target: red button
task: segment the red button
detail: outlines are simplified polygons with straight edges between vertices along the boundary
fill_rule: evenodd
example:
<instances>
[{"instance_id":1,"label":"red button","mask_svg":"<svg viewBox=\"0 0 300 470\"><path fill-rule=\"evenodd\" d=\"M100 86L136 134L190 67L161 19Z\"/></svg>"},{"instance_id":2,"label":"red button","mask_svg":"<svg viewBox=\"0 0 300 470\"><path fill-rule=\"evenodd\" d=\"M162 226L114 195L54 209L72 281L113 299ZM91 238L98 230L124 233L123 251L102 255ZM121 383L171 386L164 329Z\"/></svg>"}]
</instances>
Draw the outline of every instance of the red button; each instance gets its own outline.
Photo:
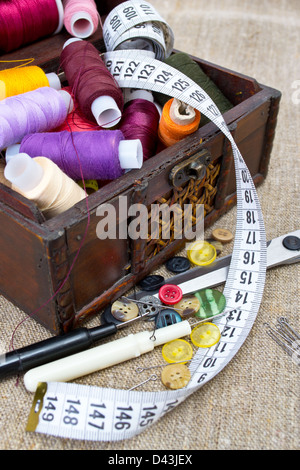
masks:
<instances>
[{"instance_id":1,"label":"red button","mask_svg":"<svg viewBox=\"0 0 300 470\"><path fill-rule=\"evenodd\" d=\"M159 293L159 297L162 302L167 305L171 305L175 304L181 300L183 294L181 289L179 286L170 284L165 284L160 288Z\"/></svg>"}]
</instances>

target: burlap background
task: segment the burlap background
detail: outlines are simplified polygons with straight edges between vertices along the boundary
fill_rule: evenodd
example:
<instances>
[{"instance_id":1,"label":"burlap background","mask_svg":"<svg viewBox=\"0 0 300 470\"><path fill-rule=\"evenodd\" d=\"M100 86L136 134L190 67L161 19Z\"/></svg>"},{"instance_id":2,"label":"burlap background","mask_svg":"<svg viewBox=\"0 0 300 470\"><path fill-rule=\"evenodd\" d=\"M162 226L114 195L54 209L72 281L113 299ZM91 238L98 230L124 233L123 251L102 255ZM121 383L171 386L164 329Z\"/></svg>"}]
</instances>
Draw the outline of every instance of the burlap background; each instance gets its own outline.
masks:
<instances>
[{"instance_id":1,"label":"burlap background","mask_svg":"<svg viewBox=\"0 0 300 470\"><path fill-rule=\"evenodd\" d=\"M290 450L299 449L299 368L281 348L267 336L263 322L273 323L281 315L286 315L296 330L300 331L299 310L299 264L268 270L263 302L253 328L240 351L219 375L153 426L133 439L115 443L87 442L57 438L24 432L33 396L26 391L21 380L17 387L15 377L0 382L0 448L11 450L84 450L138 450L210 449L214 450L277 449ZM300 77L299 58L300 7L299 0L194 0L153 0L152 4L169 23L175 34L175 48L256 78L260 82L280 90L283 94L274 146L267 180L258 190L264 216L268 240L299 228L299 161ZM160 354L152 359L146 357L79 381L107 387L130 388L141 379L133 374L135 366L140 363L161 362ZM0 334L1 348L6 350L15 327L25 315L4 299L0 297ZM20 347L48 337L49 333L33 321L28 319L16 333L15 346ZM233 209L215 225L234 229L236 213ZM151 383L151 390L161 390L160 383Z\"/></svg>"}]
</instances>

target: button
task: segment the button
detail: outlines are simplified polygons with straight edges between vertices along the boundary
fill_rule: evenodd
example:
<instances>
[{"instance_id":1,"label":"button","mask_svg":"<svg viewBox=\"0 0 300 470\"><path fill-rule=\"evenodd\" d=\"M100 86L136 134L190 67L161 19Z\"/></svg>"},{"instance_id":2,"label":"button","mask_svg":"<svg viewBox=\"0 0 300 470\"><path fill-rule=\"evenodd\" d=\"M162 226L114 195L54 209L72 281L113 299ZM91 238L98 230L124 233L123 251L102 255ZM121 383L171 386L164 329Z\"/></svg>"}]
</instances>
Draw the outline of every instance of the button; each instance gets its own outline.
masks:
<instances>
[{"instance_id":1,"label":"button","mask_svg":"<svg viewBox=\"0 0 300 470\"><path fill-rule=\"evenodd\" d=\"M85 189L86 188L88 194L90 194L99 190L99 186L97 181L95 180L84 180L84 186L82 180L79 180L78 183L83 189L85 185Z\"/></svg>"},{"instance_id":2,"label":"button","mask_svg":"<svg viewBox=\"0 0 300 470\"><path fill-rule=\"evenodd\" d=\"M122 323L115 318L113 316L111 313L111 305L108 305L105 309L103 313L101 315L101 324L108 324L112 323L118 325Z\"/></svg>"},{"instance_id":3,"label":"button","mask_svg":"<svg viewBox=\"0 0 300 470\"><path fill-rule=\"evenodd\" d=\"M205 266L211 264L215 259L217 254L216 249L214 246L205 241L197 241L191 245L187 251L187 255L189 259L193 264L201 266Z\"/></svg>"},{"instance_id":4,"label":"button","mask_svg":"<svg viewBox=\"0 0 300 470\"><path fill-rule=\"evenodd\" d=\"M162 348L162 355L165 360L169 363L182 362L187 362L192 358L193 354L193 349L190 343L185 340L181 339L176 339L165 344Z\"/></svg>"},{"instance_id":5,"label":"button","mask_svg":"<svg viewBox=\"0 0 300 470\"><path fill-rule=\"evenodd\" d=\"M200 300L194 295L188 295L182 297L181 301L180 301L172 306L177 310L181 317L185 319L186 318L196 314L198 311L200 307Z\"/></svg>"},{"instance_id":6,"label":"button","mask_svg":"<svg viewBox=\"0 0 300 470\"><path fill-rule=\"evenodd\" d=\"M150 275L146 277L139 283L139 286L142 290L147 291L153 291L157 290L163 285L165 281L163 276L159 275Z\"/></svg>"},{"instance_id":7,"label":"button","mask_svg":"<svg viewBox=\"0 0 300 470\"><path fill-rule=\"evenodd\" d=\"M122 322L125 322L132 319L137 317L139 314L139 310L138 305L131 300L128 300L124 298L125 299L115 301L112 305L111 308L111 313L114 318Z\"/></svg>"},{"instance_id":8,"label":"button","mask_svg":"<svg viewBox=\"0 0 300 470\"><path fill-rule=\"evenodd\" d=\"M166 266L168 270L174 273L181 273L186 271L189 270L191 265L189 259L185 257L178 256L176 257L171 258L166 262Z\"/></svg>"},{"instance_id":9,"label":"button","mask_svg":"<svg viewBox=\"0 0 300 470\"><path fill-rule=\"evenodd\" d=\"M142 315L147 315L147 317L145 320L153 321L154 317L158 315L161 310L160 306L163 304L161 302L157 297L149 295L143 297L138 301L141 302L139 307Z\"/></svg>"},{"instance_id":10,"label":"button","mask_svg":"<svg viewBox=\"0 0 300 470\"><path fill-rule=\"evenodd\" d=\"M182 291L180 287L176 285L169 284L165 284L160 288L159 293L159 297L162 302L167 305L171 305L175 304L181 300L182 296Z\"/></svg>"},{"instance_id":11,"label":"button","mask_svg":"<svg viewBox=\"0 0 300 470\"><path fill-rule=\"evenodd\" d=\"M185 387L189 382L191 378L191 373L187 366L183 364L174 364L168 365L162 370L161 376L161 380L164 385L169 389L176 390Z\"/></svg>"},{"instance_id":12,"label":"button","mask_svg":"<svg viewBox=\"0 0 300 470\"><path fill-rule=\"evenodd\" d=\"M212 239L207 239L206 241L210 244L214 246L216 248L217 256L219 256L222 252L224 247L223 246L222 242Z\"/></svg>"},{"instance_id":13,"label":"button","mask_svg":"<svg viewBox=\"0 0 300 470\"><path fill-rule=\"evenodd\" d=\"M203 289L194 293L194 295L199 299L200 303L200 307L198 311L195 315L201 318L207 318L211 317L220 313L225 309L226 303L226 299L224 295L219 291L215 289Z\"/></svg>"},{"instance_id":14,"label":"button","mask_svg":"<svg viewBox=\"0 0 300 470\"><path fill-rule=\"evenodd\" d=\"M232 241L233 239L233 235L231 231L227 229L221 228L217 228L212 231L212 236L214 239L223 243L228 243Z\"/></svg>"},{"instance_id":15,"label":"button","mask_svg":"<svg viewBox=\"0 0 300 470\"><path fill-rule=\"evenodd\" d=\"M282 242L285 248L289 249L290 250L300 250L300 238L299 238L295 236L288 236L284 238Z\"/></svg>"},{"instance_id":16,"label":"button","mask_svg":"<svg viewBox=\"0 0 300 470\"><path fill-rule=\"evenodd\" d=\"M160 328L168 326L182 321L180 314L171 309L166 308L161 310L156 319L156 328Z\"/></svg>"},{"instance_id":17,"label":"button","mask_svg":"<svg viewBox=\"0 0 300 470\"><path fill-rule=\"evenodd\" d=\"M214 345L219 341L221 336L220 331L217 325L212 323L208 322L200 325L194 328L191 333L190 337L193 344L198 347L204 348L208 348Z\"/></svg>"}]
</instances>

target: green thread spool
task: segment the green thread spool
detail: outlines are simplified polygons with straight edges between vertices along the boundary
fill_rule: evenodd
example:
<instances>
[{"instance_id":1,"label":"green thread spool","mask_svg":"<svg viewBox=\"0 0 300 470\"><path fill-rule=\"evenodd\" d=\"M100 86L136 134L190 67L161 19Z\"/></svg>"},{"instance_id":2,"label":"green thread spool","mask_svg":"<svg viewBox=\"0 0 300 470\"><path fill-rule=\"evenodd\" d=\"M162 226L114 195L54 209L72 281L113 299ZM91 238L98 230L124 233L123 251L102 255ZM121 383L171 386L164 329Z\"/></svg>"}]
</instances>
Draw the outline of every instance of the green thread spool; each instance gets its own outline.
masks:
<instances>
[{"instance_id":1,"label":"green thread spool","mask_svg":"<svg viewBox=\"0 0 300 470\"><path fill-rule=\"evenodd\" d=\"M198 63L193 60L188 54L181 52L173 54L165 60L165 63L173 67L184 74L196 83L207 93L217 106L222 114L234 107L217 86L205 73L201 68ZM156 101L162 106L171 98L169 96L159 93L153 93ZM201 118L200 127L201 127L211 121L208 118L202 114Z\"/></svg>"}]
</instances>

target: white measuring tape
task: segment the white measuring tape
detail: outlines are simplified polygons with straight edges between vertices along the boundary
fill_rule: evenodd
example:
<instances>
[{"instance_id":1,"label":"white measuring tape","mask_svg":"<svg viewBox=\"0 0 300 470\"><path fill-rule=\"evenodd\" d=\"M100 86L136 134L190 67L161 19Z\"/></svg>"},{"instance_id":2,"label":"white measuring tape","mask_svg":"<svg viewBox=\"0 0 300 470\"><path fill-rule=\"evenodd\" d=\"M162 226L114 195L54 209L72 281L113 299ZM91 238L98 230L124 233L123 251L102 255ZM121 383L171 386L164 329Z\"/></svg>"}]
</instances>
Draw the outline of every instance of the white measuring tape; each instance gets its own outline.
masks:
<instances>
[{"instance_id":1,"label":"white measuring tape","mask_svg":"<svg viewBox=\"0 0 300 470\"><path fill-rule=\"evenodd\" d=\"M229 272L223 292L226 299L226 310L223 316L214 322L221 329L221 338L218 344L206 349L199 348L189 366L192 376L188 385L183 389L174 391L144 392L87 386L71 383L49 382L38 388L31 413L29 430L56 436L98 441L116 441L130 438L140 433L155 422L218 374L234 356L242 345L251 329L257 315L263 294L267 264L267 251L263 218L255 187L249 171L218 109L204 90L182 73L141 51L113 51L105 53L105 63L121 88L135 88L159 92L178 99L198 110L210 119L221 130L231 143L235 163L237 194L237 213L236 234ZM134 21L134 11L147 10L148 2L134 2L121 3L108 17L109 27L104 31L107 42L113 45L117 43L114 32L125 31L127 22ZM131 11L132 18L125 17Z\"/></svg>"}]
</instances>

